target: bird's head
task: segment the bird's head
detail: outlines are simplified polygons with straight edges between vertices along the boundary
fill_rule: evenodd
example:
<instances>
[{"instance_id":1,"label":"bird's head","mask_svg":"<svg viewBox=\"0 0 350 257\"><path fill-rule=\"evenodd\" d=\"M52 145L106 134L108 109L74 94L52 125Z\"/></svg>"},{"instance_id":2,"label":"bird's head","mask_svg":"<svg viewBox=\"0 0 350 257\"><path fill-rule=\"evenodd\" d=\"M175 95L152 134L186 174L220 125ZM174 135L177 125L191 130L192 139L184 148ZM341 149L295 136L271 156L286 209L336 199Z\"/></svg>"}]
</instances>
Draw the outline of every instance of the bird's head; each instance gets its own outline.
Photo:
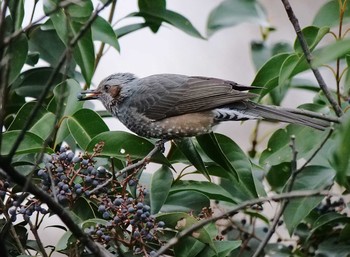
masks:
<instances>
[{"instance_id":1,"label":"bird's head","mask_svg":"<svg viewBox=\"0 0 350 257\"><path fill-rule=\"evenodd\" d=\"M115 106L125 98L128 94L129 88L125 87L131 82L138 78L134 74L128 73L116 73L118 74L113 74L107 77L101 81L97 89L93 90L87 90L80 92L78 96L77 96L79 101L92 100L96 99L100 100L109 111L111 111L113 106Z\"/></svg>"}]
</instances>

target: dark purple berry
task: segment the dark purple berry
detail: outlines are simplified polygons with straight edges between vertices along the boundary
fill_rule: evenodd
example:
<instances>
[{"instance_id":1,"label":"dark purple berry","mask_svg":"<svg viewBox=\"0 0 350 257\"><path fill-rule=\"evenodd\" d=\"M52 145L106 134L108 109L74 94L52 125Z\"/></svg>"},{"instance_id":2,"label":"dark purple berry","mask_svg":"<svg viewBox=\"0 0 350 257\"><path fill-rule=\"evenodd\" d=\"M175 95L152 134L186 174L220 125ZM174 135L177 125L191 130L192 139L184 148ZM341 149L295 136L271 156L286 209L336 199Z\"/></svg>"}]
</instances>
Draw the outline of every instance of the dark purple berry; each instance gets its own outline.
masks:
<instances>
[{"instance_id":1,"label":"dark purple berry","mask_svg":"<svg viewBox=\"0 0 350 257\"><path fill-rule=\"evenodd\" d=\"M120 221L120 218L117 216L115 216L113 220L117 225Z\"/></svg>"},{"instance_id":2,"label":"dark purple berry","mask_svg":"<svg viewBox=\"0 0 350 257\"><path fill-rule=\"evenodd\" d=\"M143 210L146 212L151 210L151 207L148 205L144 205Z\"/></svg>"},{"instance_id":3,"label":"dark purple berry","mask_svg":"<svg viewBox=\"0 0 350 257\"><path fill-rule=\"evenodd\" d=\"M134 238L139 238L140 236L140 232L139 231L135 231L133 235Z\"/></svg>"},{"instance_id":4,"label":"dark purple berry","mask_svg":"<svg viewBox=\"0 0 350 257\"><path fill-rule=\"evenodd\" d=\"M99 205L98 210L100 212L104 212L106 209L105 205Z\"/></svg>"},{"instance_id":5,"label":"dark purple berry","mask_svg":"<svg viewBox=\"0 0 350 257\"><path fill-rule=\"evenodd\" d=\"M152 250L149 254L150 256L151 257L152 257L156 256L157 253L156 252Z\"/></svg>"},{"instance_id":6,"label":"dark purple berry","mask_svg":"<svg viewBox=\"0 0 350 257\"><path fill-rule=\"evenodd\" d=\"M105 211L102 216L103 216L104 219L108 219L110 216L109 212Z\"/></svg>"},{"instance_id":7,"label":"dark purple berry","mask_svg":"<svg viewBox=\"0 0 350 257\"><path fill-rule=\"evenodd\" d=\"M81 163L82 166L87 166L89 162L89 160L87 159L83 159Z\"/></svg>"},{"instance_id":8,"label":"dark purple berry","mask_svg":"<svg viewBox=\"0 0 350 257\"><path fill-rule=\"evenodd\" d=\"M104 235L103 234L102 230L97 230L96 233L96 235L100 237L100 236Z\"/></svg>"},{"instance_id":9,"label":"dark purple berry","mask_svg":"<svg viewBox=\"0 0 350 257\"><path fill-rule=\"evenodd\" d=\"M41 177L45 174L46 174L45 170L44 169L40 169L37 173L37 175Z\"/></svg>"},{"instance_id":10,"label":"dark purple berry","mask_svg":"<svg viewBox=\"0 0 350 257\"><path fill-rule=\"evenodd\" d=\"M134 213L135 211L136 210L132 207L129 207L128 210L129 213Z\"/></svg>"},{"instance_id":11,"label":"dark purple berry","mask_svg":"<svg viewBox=\"0 0 350 257\"><path fill-rule=\"evenodd\" d=\"M97 169L98 173L101 174L105 174L106 173L106 169L102 166L99 166Z\"/></svg>"},{"instance_id":12,"label":"dark purple berry","mask_svg":"<svg viewBox=\"0 0 350 257\"><path fill-rule=\"evenodd\" d=\"M72 161L74 162L72 163L77 163L81 162L82 159L80 157L76 156L77 157L74 157Z\"/></svg>"},{"instance_id":13,"label":"dark purple berry","mask_svg":"<svg viewBox=\"0 0 350 257\"><path fill-rule=\"evenodd\" d=\"M72 161L72 160L74 157L74 153L71 151L70 150L67 154L67 159L68 161Z\"/></svg>"},{"instance_id":14,"label":"dark purple berry","mask_svg":"<svg viewBox=\"0 0 350 257\"><path fill-rule=\"evenodd\" d=\"M58 159L61 160L65 160L67 156L68 155L64 152L63 152L59 154Z\"/></svg>"},{"instance_id":15,"label":"dark purple berry","mask_svg":"<svg viewBox=\"0 0 350 257\"><path fill-rule=\"evenodd\" d=\"M87 196L91 196L89 195L91 194L89 190L87 190L86 192L85 190L85 195Z\"/></svg>"},{"instance_id":16,"label":"dark purple berry","mask_svg":"<svg viewBox=\"0 0 350 257\"><path fill-rule=\"evenodd\" d=\"M153 238L152 234L149 233L147 234L145 239L148 241L152 240Z\"/></svg>"},{"instance_id":17,"label":"dark purple berry","mask_svg":"<svg viewBox=\"0 0 350 257\"><path fill-rule=\"evenodd\" d=\"M65 183L61 181L59 182L58 182L57 186L61 189L65 184Z\"/></svg>"},{"instance_id":18,"label":"dark purple berry","mask_svg":"<svg viewBox=\"0 0 350 257\"><path fill-rule=\"evenodd\" d=\"M147 222L146 224L147 228L153 228L154 225L153 222Z\"/></svg>"},{"instance_id":19,"label":"dark purple berry","mask_svg":"<svg viewBox=\"0 0 350 257\"><path fill-rule=\"evenodd\" d=\"M95 187L99 185L99 181L95 179L95 180L92 181L92 185Z\"/></svg>"},{"instance_id":20,"label":"dark purple berry","mask_svg":"<svg viewBox=\"0 0 350 257\"><path fill-rule=\"evenodd\" d=\"M69 189L69 185L68 184L64 184L62 187L62 191L63 190L67 192Z\"/></svg>"},{"instance_id":21,"label":"dark purple berry","mask_svg":"<svg viewBox=\"0 0 350 257\"><path fill-rule=\"evenodd\" d=\"M81 184L78 183L74 185L74 188L77 189L81 188Z\"/></svg>"},{"instance_id":22,"label":"dark purple berry","mask_svg":"<svg viewBox=\"0 0 350 257\"><path fill-rule=\"evenodd\" d=\"M10 215L15 215L16 214L16 210L17 208L13 206L14 207L9 208L9 210L8 211Z\"/></svg>"},{"instance_id":23,"label":"dark purple berry","mask_svg":"<svg viewBox=\"0 0 350 257\"><path fill-rule=\"evenodd\" d=\"M131 179L128 181L128 185L131 186L135 186L136 185L136 181L132 179Z\"/></svg>"},{"instance_id":24,"label":"dark purple berry","mask_svg":"<svg viewBox=\"0 0 350 257\"><path fill-rule=\"evenodd\" d=\"M113 203L115 206L119 206L123 203L123 199L119 198L116 198L113 202Z\"/></svg>"},{"instance_id":25,"label":"dark purple berry","mask_svg":"<svg viewBox=\"0 0 350 257\"><path fill-rule=\"evenodd\" d=\"M83 191L82 188L78 188L78 190L77 188L75 192L77 192L75 193L79 195L82 194Z\"/></svg>"},{"instance_id":26,"label":"dark purple berry","mask_svg":"<svg viewBox=\"0 0 350 257\"><path fill-rule=\"evenodd\" d=\"M86 176L85 179L86 184L87 183L91 183L92 181L92 180L91 176Z\"/></svg>"},{"instance_id":27,"label":"dark purple berry","mask_svg":"<svg viewBox=\"0 0 350 257\"><path fill-rule=\"evenodd\" d=\"M57 173L63 173L64 170L62 166L60 166L56 168Z\"/></svg>"},{"instance_id":28,"label":"dark purple berry","mask_svg":"<svg viewBox=\"0 0 350 257\"><path fill-rule=\"evenodd\" d=\"M162 221L159 221L157 225L159 228L163 228L165 225L166 224Z\"/></svg>"},{"instance_id":29,"label":"dark purple berry","mask_svg":"<svg viewBox=\"0 0 350 257\"><path fill-rule=\"evenodd\" d=\"M109 240L110 242L111 238L109 235L105 235L104 234L103 239L108 242Z\"/></svg>"},{"instance_id":30,"label":"dark purple berry","mask_svg":"<svg viewBox=\"0 0 350 257\"><path fill-rule=\"evenodd\" d=\"M142 209L143 207L143 203L139 202L138 204L137 202L136 208L138 209Z\"/></svg>"}]
</instances>

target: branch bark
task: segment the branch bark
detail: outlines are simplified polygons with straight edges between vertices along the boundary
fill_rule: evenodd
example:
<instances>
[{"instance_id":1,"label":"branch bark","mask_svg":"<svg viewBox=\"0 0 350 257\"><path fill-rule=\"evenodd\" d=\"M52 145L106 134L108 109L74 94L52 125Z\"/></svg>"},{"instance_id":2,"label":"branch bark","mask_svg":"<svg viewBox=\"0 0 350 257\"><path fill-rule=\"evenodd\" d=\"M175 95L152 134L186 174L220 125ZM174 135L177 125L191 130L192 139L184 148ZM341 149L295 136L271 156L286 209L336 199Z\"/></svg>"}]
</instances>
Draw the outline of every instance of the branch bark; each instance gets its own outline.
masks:
<instances>
[{"instance_id":1,"label":"branch bark","mask_svg":"<svg viewBox=\"0 0 350 257\"><path fill-rule=\"evenodd\" d=\"M303 35L297 17L296 17L292 8L288 0L281 0L284 6L288 16L295 30L306 59L321 89L332 106L334 110L338 117L342 116L343 112L341 108L331 94L321 74L318 69L313 67L312 62L313 57L308 46L304 36Z\"/></svg>"}]
</instances>

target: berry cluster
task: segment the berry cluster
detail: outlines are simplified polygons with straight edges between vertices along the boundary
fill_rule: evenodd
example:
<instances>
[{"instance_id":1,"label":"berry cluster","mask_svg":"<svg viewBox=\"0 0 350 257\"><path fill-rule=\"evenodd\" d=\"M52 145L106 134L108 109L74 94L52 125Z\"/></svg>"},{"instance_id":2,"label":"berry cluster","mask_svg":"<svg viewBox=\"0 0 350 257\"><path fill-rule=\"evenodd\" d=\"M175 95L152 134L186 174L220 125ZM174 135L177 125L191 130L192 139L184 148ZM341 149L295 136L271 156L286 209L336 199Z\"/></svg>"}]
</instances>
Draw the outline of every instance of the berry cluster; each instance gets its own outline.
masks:
<instances>
[{"instance_id":1,"label":"berry cluster","mask_svg":"<svg viewBox=\"0 0 350 257\"><path fill-rule=\"evenodd\" d=\"M95 189L108 178L109 175L106 169L102 166L95 168L94 165L95 161L93 159L94 155L87 155L89 154L74 156L73 152L67 147L61 147L59 152L47 156L44 160L44 167L39 170L37 174L41 179L42 189L56 197L59 203L66 205L71 203L78 197L84 193L86 197L90 195L90 190ZM102 187L98 190L104 190Z\"/></svg>"}]
</instances>

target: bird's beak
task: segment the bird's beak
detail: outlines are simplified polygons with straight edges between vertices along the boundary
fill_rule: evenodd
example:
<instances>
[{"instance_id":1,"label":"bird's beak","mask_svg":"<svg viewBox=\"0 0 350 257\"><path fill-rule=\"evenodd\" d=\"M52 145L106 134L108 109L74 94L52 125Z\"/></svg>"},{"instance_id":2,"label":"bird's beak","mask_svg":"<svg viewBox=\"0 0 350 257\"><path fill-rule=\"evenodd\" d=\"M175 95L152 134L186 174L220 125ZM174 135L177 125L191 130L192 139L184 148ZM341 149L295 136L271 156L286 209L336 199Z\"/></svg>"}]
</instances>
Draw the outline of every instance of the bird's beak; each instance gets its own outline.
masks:
<instances>
[{"instance_id":1,"label":"bird's beak","mask_svg":"<svg viewBox=\"0 0 350 257\"><path fill-rule=\"evenodd\" d=\"M81 91L77 96L78 100L81 101L97 99L99 98L100 92L96 90L84 90L86 91Z\"/></svg>"}]
</instances>

